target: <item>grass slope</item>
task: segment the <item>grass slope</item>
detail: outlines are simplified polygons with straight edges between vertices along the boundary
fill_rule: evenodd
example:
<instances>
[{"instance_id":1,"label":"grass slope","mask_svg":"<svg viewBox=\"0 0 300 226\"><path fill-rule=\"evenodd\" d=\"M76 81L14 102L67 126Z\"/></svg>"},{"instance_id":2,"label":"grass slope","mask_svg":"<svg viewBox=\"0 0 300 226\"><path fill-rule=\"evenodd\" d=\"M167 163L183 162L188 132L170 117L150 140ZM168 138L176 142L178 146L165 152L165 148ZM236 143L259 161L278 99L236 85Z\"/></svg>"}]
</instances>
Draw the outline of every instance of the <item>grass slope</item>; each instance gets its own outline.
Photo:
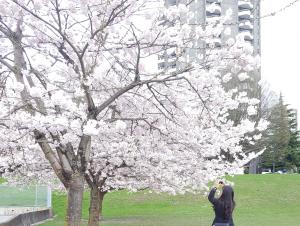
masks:
<instances>
[{"instance_id":1,"label":"grass slope","mask_svg":"<svg viewBox=\"0 0 300 226\"><path fill-rule=\"evenodd\" d=\"M106 226L210 226L213 218L213 212L211 206L208 202L206 197L195 195L174 196L138 193L130 194L123 191L110 193L105 197L103 214L104 219L101 225ZM235 191L237 207L234 213L234 221L237 226L300 226L300 175L243 175L234 177L232 180L235 184ZM62 226L65 212L66 196L53 193L53 208L56 215L53 221L46 222L43 226ZM84 202L83 218L87 220L88 214L88 194L85 195ZM85 220L82 225L87 225Z\"/></svg>"}]
</instances>

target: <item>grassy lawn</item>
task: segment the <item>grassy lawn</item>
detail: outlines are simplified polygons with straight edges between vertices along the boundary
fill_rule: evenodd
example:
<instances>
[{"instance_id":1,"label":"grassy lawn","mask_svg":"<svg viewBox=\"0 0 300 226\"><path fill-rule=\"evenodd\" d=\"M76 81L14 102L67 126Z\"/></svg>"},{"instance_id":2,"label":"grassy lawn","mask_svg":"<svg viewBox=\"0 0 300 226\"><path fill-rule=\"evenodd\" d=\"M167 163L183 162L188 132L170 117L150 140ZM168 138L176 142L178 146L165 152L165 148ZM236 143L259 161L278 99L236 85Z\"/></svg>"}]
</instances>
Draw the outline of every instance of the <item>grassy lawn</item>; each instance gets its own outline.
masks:
<instances>
[{"instance_id":1,"label":"grassy lawn","mask_svg":"<svg viewBox=\"0 0 300 226\"><path fill-rule=\"evenodd\" d=\"M194 195L174 196L139 193L129 194L125 192L114 192L107 195L104 202L104 209L103 211L104 219L101 225L106 226L210 226L213 216L213 212L211 206L208 202L206 197L202 197L198 195ZM235 190L237 206L234 215L235 224L238 226L300 226L300 175L244 175L237 176L232 179L235 183ZM56 217L51 221L46 222L43 226L62 226L65 212L66 196L53 193L53 207ZM85 219L82 225L86 225L86 220L88 216L88 194L86 194L84 201L83 219Z\"/></svg>"}]
</instances>

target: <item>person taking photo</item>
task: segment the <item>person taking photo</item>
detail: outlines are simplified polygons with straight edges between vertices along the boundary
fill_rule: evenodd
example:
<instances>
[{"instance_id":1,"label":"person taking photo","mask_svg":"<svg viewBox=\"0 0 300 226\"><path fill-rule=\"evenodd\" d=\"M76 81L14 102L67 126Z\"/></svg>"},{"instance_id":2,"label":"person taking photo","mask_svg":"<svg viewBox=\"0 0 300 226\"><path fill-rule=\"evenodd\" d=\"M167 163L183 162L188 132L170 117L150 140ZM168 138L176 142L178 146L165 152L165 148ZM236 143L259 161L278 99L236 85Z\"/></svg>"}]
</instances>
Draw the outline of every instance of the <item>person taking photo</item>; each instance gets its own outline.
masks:
<instances>
[{"instance_id":1,"label":"person taking photo","mask_svg":"<svg viewBox=\"0 0 300 226\"><path fill-rule=\"evenodd\" d=\"M208 200L213 204L213 208L215 213L215 217L212 226L234 226L232 215L236 204L234 200L234 192L232 187L228 185L225 185L221 180L217 185L212 188L208 196ZM216 192L219 188L222 192L221 196L218 198L214 197Z\"/></svg>"}]
</instances>

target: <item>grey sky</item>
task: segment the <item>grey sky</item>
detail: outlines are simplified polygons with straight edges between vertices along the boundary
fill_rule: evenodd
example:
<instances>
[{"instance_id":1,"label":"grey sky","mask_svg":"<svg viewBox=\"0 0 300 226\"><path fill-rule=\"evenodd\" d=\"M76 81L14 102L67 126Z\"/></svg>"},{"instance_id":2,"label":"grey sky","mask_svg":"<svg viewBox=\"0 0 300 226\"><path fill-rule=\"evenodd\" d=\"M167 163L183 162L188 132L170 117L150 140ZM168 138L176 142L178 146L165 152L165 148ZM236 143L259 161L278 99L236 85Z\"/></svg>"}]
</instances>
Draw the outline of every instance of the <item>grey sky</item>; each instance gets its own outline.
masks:
<instances>
[{"instance_id":1,"label":"grey sky","mask_svg":"<svg viewBox=\"0 0 300 226\"><path fill-rule=\"evenodd\" d=\"M262 40L262 77L269 82L274 90L278 92L282 91L285 98L286 103L290 104L294 107L297 108L300 115L300 2L297 2L296 4L275 16L262 19L262 26L261 30ZM294 1L294 0L261 0L262 10L261 14L264 15L277 10Z\"/></svg>"}]
</instances>

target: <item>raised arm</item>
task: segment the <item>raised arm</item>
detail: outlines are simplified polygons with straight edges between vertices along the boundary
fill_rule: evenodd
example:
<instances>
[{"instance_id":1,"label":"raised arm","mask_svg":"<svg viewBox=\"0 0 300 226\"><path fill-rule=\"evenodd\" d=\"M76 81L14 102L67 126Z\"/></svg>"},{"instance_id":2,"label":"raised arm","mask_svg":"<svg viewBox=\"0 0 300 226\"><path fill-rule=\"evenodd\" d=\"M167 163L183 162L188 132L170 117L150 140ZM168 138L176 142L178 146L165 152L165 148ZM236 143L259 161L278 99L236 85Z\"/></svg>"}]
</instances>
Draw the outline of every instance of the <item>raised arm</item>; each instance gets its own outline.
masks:
<instances>
[{"instance_id":1,"label":"raised arm","mask_svg":"<svg viewBox=\"0 0 300 226\"><path fill-rule=\"evenodd\" d=\"M216 204L217 200L215 197L215 195L217 188L215 187L213 187L210 192L208 196L208 200L214 205Z\"/></svg>"}]
</instances>

